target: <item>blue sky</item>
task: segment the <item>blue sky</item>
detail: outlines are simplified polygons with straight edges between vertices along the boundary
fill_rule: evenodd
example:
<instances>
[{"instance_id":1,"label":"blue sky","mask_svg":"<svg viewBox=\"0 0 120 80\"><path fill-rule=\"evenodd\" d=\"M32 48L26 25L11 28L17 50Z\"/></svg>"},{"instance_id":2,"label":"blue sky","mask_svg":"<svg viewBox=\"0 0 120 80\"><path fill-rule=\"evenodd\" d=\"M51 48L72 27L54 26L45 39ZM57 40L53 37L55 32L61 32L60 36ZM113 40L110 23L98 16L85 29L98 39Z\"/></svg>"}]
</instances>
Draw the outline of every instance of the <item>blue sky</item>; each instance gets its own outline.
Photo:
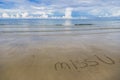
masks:
<instances>
[{"instance_id":1,"label":"blue sky","mask_svg":"<svg viewBox=\"0 0 120 80\"><path fill-rule=\"evenodd\" d=\"M72 18L73 17L80 18L84 18L101 17L120 17L120 0L0 0L0 17L3 18L19 18L32 17L30 18L38 17L42 18L55 17L65 17L65 13L67 14L71 13ZM66 16L66 18L69 17L71 16Z\"/></svg>"}]
</instances>

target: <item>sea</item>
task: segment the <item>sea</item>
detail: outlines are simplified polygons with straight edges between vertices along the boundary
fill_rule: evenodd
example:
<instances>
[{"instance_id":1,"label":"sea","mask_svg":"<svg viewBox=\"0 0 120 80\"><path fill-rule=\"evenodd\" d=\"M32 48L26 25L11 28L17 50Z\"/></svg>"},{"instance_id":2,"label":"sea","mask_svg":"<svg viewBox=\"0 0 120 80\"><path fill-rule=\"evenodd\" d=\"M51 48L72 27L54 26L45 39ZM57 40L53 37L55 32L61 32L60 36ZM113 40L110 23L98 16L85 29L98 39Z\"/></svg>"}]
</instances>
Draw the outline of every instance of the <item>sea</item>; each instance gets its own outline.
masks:
<instances>
[{"instance_id":1,"label":"sea","mask_svg":"<svg viewBox=\"0 0 120 80\"><path fill-rule=\"evenodd\" d=\"M108 20L104 19L0 19L0 35L12 35L10 34L19 35L33 35L48 36L53 35L51 36L56 36L63 35L61 36L68 35L77 35L90 34L107 33L111 33L120 32L120 20L118 19L111 20L111 19Z\"/></svg>"}]
</instances>

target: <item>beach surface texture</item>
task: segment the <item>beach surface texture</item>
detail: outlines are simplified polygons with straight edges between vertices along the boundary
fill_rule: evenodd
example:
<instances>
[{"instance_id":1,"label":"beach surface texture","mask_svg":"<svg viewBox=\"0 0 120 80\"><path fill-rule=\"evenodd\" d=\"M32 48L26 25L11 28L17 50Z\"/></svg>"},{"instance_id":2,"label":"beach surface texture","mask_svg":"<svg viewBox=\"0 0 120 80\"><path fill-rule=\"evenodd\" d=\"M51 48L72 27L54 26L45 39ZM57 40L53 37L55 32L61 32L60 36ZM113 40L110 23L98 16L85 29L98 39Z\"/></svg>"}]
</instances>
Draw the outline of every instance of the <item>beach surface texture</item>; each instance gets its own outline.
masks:
<instances>
[{"instance_id":1,"label":"beach surface texture","mask_svg":"<svg viewBox=\"0 0 120 80\"><path fill-rule=\"evenodd\" d=\"M8 25L1 24L0 27L0 80L120 80L120 28L120 24L117 22L102 23L95 25L88 23L90 24L77 24L73 25L69 24L69 20L65 24L59 25L35 25L27 24L23 25L6 24Z\"/></svg>"}]
</instances>

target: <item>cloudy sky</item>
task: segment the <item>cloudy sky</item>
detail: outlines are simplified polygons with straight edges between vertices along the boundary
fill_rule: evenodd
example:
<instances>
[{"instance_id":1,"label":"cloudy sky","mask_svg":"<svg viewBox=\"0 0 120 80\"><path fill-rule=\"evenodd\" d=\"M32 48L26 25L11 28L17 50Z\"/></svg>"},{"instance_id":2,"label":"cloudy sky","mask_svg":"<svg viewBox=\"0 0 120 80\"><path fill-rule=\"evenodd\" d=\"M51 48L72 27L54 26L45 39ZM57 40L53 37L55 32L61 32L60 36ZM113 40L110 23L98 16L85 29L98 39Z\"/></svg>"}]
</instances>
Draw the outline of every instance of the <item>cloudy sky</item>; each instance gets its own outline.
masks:
<instances>
[{"instance_id":1,"label":"cloudy sky","mask_svg":"<svg viewBox=\"0 0 120 80\"><path fill-rule=\"evenodd\" d=\"M81 18L85 18L90 17L88 18L95 17L120 17L120 0L0 0L0 17L3 18L21 18L32 17L30 18L38 17L42 18L55 17L66 17L70 18L70 16L73 17Z\"/></svg>"}]
</instances>

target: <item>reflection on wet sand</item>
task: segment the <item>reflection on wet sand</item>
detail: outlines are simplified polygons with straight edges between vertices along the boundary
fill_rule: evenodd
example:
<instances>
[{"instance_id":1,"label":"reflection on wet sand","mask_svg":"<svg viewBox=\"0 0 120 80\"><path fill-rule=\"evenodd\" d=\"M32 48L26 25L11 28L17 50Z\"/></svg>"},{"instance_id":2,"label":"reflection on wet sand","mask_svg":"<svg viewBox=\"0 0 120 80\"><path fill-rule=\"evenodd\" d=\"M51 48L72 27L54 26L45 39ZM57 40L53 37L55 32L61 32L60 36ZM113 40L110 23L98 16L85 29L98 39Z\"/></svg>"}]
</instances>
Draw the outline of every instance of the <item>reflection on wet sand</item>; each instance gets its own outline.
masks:
<instances>
[{"instance_id":1,"label":"reflection on wet sand","mask_svg":"<svg viewBox=\"0 0 120 80\"><path fill-rule=\"evenodd\" d=\"M0 35L0 80L75 80L104 80L120 80L120 75L119 77L120 71L120 33L118 32L116 33L110 33L96 34L86 35L66 36L45 36L33 35L35 36L29 35L18 35L20 36L14 35Z\"/></svg>"}]
</instances>

